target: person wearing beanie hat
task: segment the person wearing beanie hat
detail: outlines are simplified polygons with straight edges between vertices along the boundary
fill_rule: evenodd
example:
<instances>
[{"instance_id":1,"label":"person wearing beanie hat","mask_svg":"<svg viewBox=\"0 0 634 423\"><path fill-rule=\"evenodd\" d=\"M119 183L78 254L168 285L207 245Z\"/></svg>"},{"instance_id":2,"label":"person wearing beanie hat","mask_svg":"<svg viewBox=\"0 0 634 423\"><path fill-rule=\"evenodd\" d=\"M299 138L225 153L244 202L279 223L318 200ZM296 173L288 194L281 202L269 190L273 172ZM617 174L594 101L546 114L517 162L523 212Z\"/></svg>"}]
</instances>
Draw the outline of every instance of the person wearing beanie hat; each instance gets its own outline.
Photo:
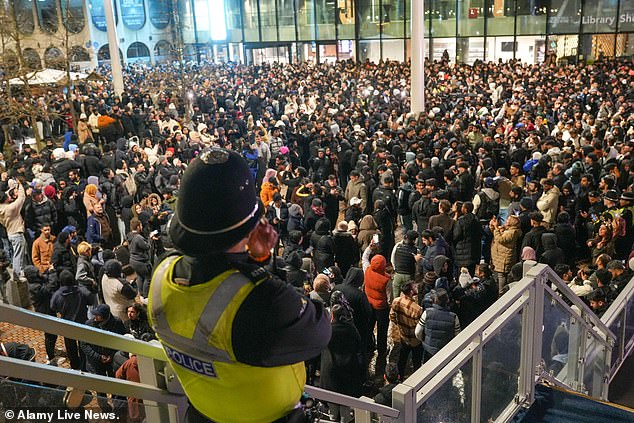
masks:
<instances>
[{"instance_id":1,"label":"person wearing beanie hat","mask_svg":"<svg viewBox=\"0 0 634 423\"><path fill-rule=\"evenodd\" d=\"M115 371L113 365L113 359L118 350L82 341L80 344L80 348L86 359L87 370L93 373L105 376L114 377ZM100 304L92 309L92 318L87 321L86 325L106 331L122 335L128 333L122 321L111 313L110 307L106 304ZM99 395L96 400L102 410L108 409L109 404L105 395Z\"/></svg>"},{"instance_id":2,"label":"person wearing beanie hat","mask_svg":"<svg viewBox=\"0 0 634 423\"><path fill-rule=\"evenodd\" d=\"M302 297L295 288L266 271L264 267L271 257L271 251L277 244L277 235L269 223L263 218L263 205L257 198L255 180L245 159L233 151L220 148L211 148L204 151L193 160L183 175L176 209L168 225L168 232L177 253L166 258L157 267L151 280L148 304L149 319L183 387L191 405L188 413L201 419L241 422L258 420L274 421L299 411L293 409L303 393L305 373L304 362L318 355L329 342L331 329L328 317L322 304ZM267 348L262 349L262 340L266 340Z\"/></svg>"}]
</instances>

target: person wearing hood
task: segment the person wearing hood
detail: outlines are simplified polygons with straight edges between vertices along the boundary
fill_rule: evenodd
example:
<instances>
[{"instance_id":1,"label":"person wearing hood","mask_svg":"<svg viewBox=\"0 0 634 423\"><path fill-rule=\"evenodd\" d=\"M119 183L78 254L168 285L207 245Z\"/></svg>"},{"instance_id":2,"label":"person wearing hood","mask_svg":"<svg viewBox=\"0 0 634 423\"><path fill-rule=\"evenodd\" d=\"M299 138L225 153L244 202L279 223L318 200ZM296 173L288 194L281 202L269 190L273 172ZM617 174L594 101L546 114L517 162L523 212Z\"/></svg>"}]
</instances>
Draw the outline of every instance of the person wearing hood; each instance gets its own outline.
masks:
<instances>
[{"instance_id":1,"label":"person wearing hood","mask_svg":"<svg viewBox=\"0 0 634 423\"><path fill-rule=\"evenodd\" d=\"M357 238L357 242L361 251L365 251L367 248L373 241L374 235L379 233L377 225L375 220L372 215L365 215L361 220L359 227L359 232Z\"/></svg>"},{"instance_id":2,"label":"person wearing hood","mask_svg":"<svg viewBox=\"0 0 634 423\"><path fill-rule=\"evenodd\" d=\"M554 227L554 232L556 236L558 246L563 250L566 264L572 266L577 258L577 246L575 229L570 222L570 215L564 211L558 214L557 218L557 222Z\"/></svg>"},{"instance_id":3,"label":"person wearing hood","mask_svg":"<svg viewBox=\"0 0 634 423\"><path fill-rule=\"evenodd\" d=\"M557 236L553 233L543 233L542 236L542 244L544 251L539 258L539 262L549 265L553 270L558 265L565 264L565 255L563 250L557 246Z\"/></svg>"},{"instance_id":4,"label":"person wearing hood","mask_svg":"<svg viewBox=\"0 0 634 423\"><path fill-rule=\"evenodd\" d=\"M348 224L345 220L338 223L337 228L333 233L332 237L334 244L335 261L343 274L345 275L352 266L358 265L360 258L360 252L356 241L350 232L348 232Z\"/></svg>"},{"instance_id":5,"label":"person wearing hood","mask_svg":"<svg viewBox=\"0 0 634 423\"><path fill-rule=\"evenodd\" d=\"M372 309L370 328L372 332L376 323L377 329L377 348L378 354L376 371L377 375L382 373L381 367L385 365L385 361L387 357L387 335L389 323L389 307L387 291L388 282L390 281L390 276L386 274L386 258L377 253L370 261L370 266L365 270L364 277L364 290Z\"/></svg>"},{"instance_id":6,"label":"person wearing hood","mask_svg":"<svg viewBox=\"0 0 634 423\"><path fill-rule=\"evenodd\" d=\"M265 178L260 191L260 198L265 207L269 207L270 204L273 200L274 195L279 192L279 188L277 180L275 176L268 177L270 178ZM267 172L268 175L268 169Z\"/></svg>"},{"instance_id":7,"label":"person wearing hood","mask_svg":"<svg viewBox=\"0 0 634 423\"><path fill-rule=\"evenodd\" d=\"M88 306L93 305L94 298L88 290L83 286L78 286L72 272L63 269L59 274L59 278L60 286L51 297L50 304L51 312L55 313L63 319L78 323L85 323L87 319L87 312ZM68 359L70 363L71 368L77 370L84 369L83 356L80 351L78 341L64 337L64 342Z\"/></svg>"},{"instance_id":8,"label":"person wearing hood","mask_svg":"<svg viewBox=\"0 0 634 423\"><path fill-rule=\"evenodd\" d=\"M493 267L497 277L498 282L499 294L502 295L507 279L507 275L510 271L514 263L516 263L519 251L519 243L522 238L519 217L512 215L508 217L507 221L504 225L500 225L497 218L492 217L489 223L489 227L493 236L493 242L491 246L491 256Z\"/></svg>"},{"instance_id":9,"label":"person wearing hood","mask_svg":"<svg viewBox=\"0 0 634 423\"><path fill-rule=\"evenodd\" d=\"M49 273L43 276L34 265L25 266L24 272L28 285L31 301L36 312L51 316L55 315L51 309L51 299L58 287L57 278ZM56 334L44 333L44 343L47 356L47 364L53 363L55 359L55 345L58 337Z\"/></svg>"},{"instance_id":10,"label":"person wearing hood","mask_svg":"<svg viewBox=\"0 0 634 423\"><path fill-rule=\"evenodd\" d=\"M553 179L544 179L542 182L543 192L540 198L537 200L536 205L537 209L543 214L545 224L547 228L551 228L554 224L556 219L559 201L559 197L561 194L560 190L554 184Z\"/></svg>"},{"instance_id":11,"label":"person wearing hood","mask_svg":"<svg viewBox=\"0 0 634 423\"><path fill-rule=\"evenodd\" d=\"M466 267L472 275L475 271L476 264L480 262L482 249L482 240L483 228L477 217L473 213L473 204L470 202L465 202L462 206L462 214L457 220L453 230L453 237L455 252L455 265L458 267Z\"/></svg>"},{"instance_id":12,"label":"person wearing hood","mask_svg":"<svg viewBox=\"0 0 634 423\"><path fill-rule=\"evenodd\" d=\"M125 323L128 319L127 311L128 307L134 304L137 293L135 289L123 278L123 269L121 263L115 259L110 259L104 265L104 275L102 278L101 285L105 304L109 306L112 314Z\"/></svg>"},{"instance_id":13,"label":"person wearing hood","mask_svg":"<svg viewBox=\"0 0 634 423\"><path fill-rule=\"evenodd\" d=\"M323 269L334 265L335 261L335 246L333 238L330 234L330 221L324 217L318 220L315 226L315 230L310 238L310 245L313 249L313 261L317 272L321 272Z\"/></svg>"},{"instance_id":14,"label":"person wearing hood","mask_svg":"<svg viewBox=\"0 0 634 423\"><path fill-rule=\"evenodd\" d=\"M76 266L76 260L71 250L71 237L68 232L62 231L58 236L53 248L53 253L51 257L51 264L58 275L64 270L69 270L73 276L75 274Z\"/></svg>"},{"instance_id":15,"label":"person wearing hood","mask_svg":"<svg viewBox=\"0 0 634 423\"><path fill-rule=\"evenodd\" d=\"M131 220L130 226L131 232L127 235L128 246L130 253L130 265L137 275L137 284L140 294L143 298L147 298L152 271L152 267L150 263L150 244L143 235L143 224L136 218Z\"/></svg>"},{"instance_id":16,"label":"person wearing hood","mask_svg":"<svg viewBox=\"0 0 634 423\"><path fill-rule=\"evenodd\" d=\"M308 272L302 268L303 264L302 254L301 250L296 250L282 257L286 265L284 269L286 277L286 282L298 289L299 292L304 293L307 283L309 285Z\"/></svg>"},{"instance_id":17,"label":"person wearing hood","mask_svg":"<svg viewBox=\"0 0 634 423\"><path fill-rule=\"evenodd\" d=\"M393 224L394 220L387 205L381 200L377 200L374 204L374 212L373 216L378 228L382 235L380 242L380 252L385 257L390 257L393 248L395 243L394 232L394 228Z\"/></svg>"},{"instance_id":18,"label":"person wearing hood","mask_svg":"<svg viewBox=\"0 0 634 423\"><path fill-rule=\"evenodd\" d=\"M353 310L353 321L355 326L361 337L361 352L363 368L366 369L369 362L369 355L374 347L372 344L372 335L370 324L372 319L373 311L367 297L362 289L364 282L364 273L359 267L351 267L347 272L343 283L339 284L334 287L333 292L338 291L343 293L348 303Z\"/></svg>"},{"instance_id":19,"label":"person wearing hood","mask_svg":"<svg viewBox=\"0 0 634 423\"><path fill-rule=\"evenodd\" d=\"M306 234L306 231L303 214L303 209L297 204L290 204L288 208L289 218L287 224L287 230L289 234L294 231L299 232L303 235Z\"/></svg>"}]
</instances>

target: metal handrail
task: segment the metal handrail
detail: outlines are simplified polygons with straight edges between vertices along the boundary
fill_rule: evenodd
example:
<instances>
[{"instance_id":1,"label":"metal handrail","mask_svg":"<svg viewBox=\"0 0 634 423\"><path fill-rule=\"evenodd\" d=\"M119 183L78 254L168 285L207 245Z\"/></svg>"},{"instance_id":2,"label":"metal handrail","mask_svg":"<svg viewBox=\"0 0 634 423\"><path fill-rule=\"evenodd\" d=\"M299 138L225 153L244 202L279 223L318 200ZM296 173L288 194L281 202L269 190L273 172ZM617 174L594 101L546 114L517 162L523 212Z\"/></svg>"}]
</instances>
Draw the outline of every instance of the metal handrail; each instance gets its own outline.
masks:
<instances>
[{"instance_id":1,"label":"metal handrail","mask_svg":"<svg viewBox=\"0 0 634 423\"><path fill-rule=\"evenodd\" d=\"M468 360L473 359L474 381L479 381L475 375L482 364L482 352L484 347L495 333L508 322L511 317L520 310L524 310L521 355L518 384L518 394L514 401L510 402L498 418L501 422L515 414L519 408L532 402L534 398L534 376L541 366L543 319L545 297L550 296L567 310L571 316L577 318L583 331L608 349L603 363L608 367L612 342L616 337L609 328L546 264L536 264L527 270L523 278L511 286L506 294L479 316L477 320L460 333L411 376L393 389L393 405L402 412L398 422L405 422L416 418L417 409L457 371L461 369ZM480 418L480 406L479 399L481 387L477 386L473 391L472 402L472 422ZM585 338L581 338L580 351L584 351L587 346ZM607 396L607 385L604 381L600 396ZM584 376L582 367L576 377L575 381ZM548 288L547 282L551 282L556 292ZM577 309L572 309L561 297L565 299Z\"/></svg>"},{"instance_id":2,"label":"metal handrail","mask_svg":"<svg viewBox=\"0 0 634 423\"><path fill-rule=\"evenodd\" d=\"M120 380L108 377L4 357L0 357L0 376L20 378L42 383L70 386L80 389L91 390L138 398L159 403L179 405L186 403L186 396L151 385ZM85 342L135 354L162 362L170 370L168 361L163 349L158 345L141 341L103 330L6 304L0 304L0 321L78 340ZM399 410L357 398L307 385L305 391L318 400L335 403L391 419L399 418ZM143 380L144 374L140 366L140 372Z\"/></svg>"},{"instance_id":3,"label":"metal handrail","mask_svg":"<svg viewBox=\"0 0 634 423\"><path fill-rule=\"evenodd\" d=\"M583 316L590 320L593 326L594 326L614 340L616 337L605 323L596 314L587 304L583 302L579 296L575 294L559 276L548 266L544 264L539 264L528 271L527 276L531 276L535 277L546 272L548 279L555 284L557 288L557 292L561 293L565 298L573 303L581 312Z\"/></svg>"},{"instance_id":4,"label":"metal handrail","mask_svg":"<svg viewBox=\"0 0 634 423\"><path fill-rule=\"evenodd\" d=\"M368 399L350 397L346 395L322 389L314 386L306 385L305 388L305 392L313 397L323 401L335 403L347 406L351 408L364 410L385 417L394 418L398 418L400 413L397 409L372 402Z\"/></svg>"},{"instance_id":5,"label":"metal handrail","mask_svg":"<svg viewBox=\"0 0 634 423\"><path fill-rule=\"evenodd\" d=\"M0 304L0 321L10 323L18 326L31 328L45 332L83 341L91 344L98 345L143 356L162 361L168 361L165 353L161 347L150 343L134 339L93 327L54 317L6 304Z\"/></svg>"},{"instance_id":6,"label":"metal handrail","mask_svg":"<svg viewBox=\"0 0 634 423\"><path fill-rule=\"evenodd\" d=\"M634 309L628 309L627 305L634 295L634 276L602 316L601 320L609 327L618 322L619 319L623 319L620 323L622 324L617 335L618 343L618 350L613 352L617 357L613 367L612 365L608 376L610 383L619 371L625 360L631 353L634 349L634 343L631 336L628 340L625 337L625 323L628 319L629 313L634 313Z\"/></svg>"},{"instance_id":7,"label":"metal handrail","mask_svg":"<svg viewBox=\"0 0 634 423\"><path fill-rule=\"evenodd\" d=\"M477 324L472 324L462 331L445 346L443 350L456 352L456 354L436 354L408 378L402 383L411 387L415 390L419 390L435 376L438 371L449 363L457 354L457 352L464 350L475 340L481 337L483 329L492 324L499 316L499 311L509 307L524 295L525 291L534 283L533 279L529 277L525 277L517 283L491 307L478 317Z\"/></svg>"},{"instance_id":8,"label":"metal handrail","mask_svg":"<svg viewBox=\"0 0 634 423\"><path fill-rule=\"evenodd\" d=\"M630 298L634 296L634 276L630 281L617 297L606 311L601 318L601 321L605 323L606 327L612 325L616 319L617 319Z\"/></svg>"},{"instance_id":9,"label":"metal handrail","mask_svg":"<svg viewBox=\"0 0 634 423\"><path fill-rule=\"evenodd\" d=\"M184 395L173 394L154 386L90 373L80 372L74 370L6 357L0 355L1 376L54 385L70 386L76 389L91 390L129 397L139 398L145 400L176 405L181 405L187 401Z\"/></svg>"}]
</instances>

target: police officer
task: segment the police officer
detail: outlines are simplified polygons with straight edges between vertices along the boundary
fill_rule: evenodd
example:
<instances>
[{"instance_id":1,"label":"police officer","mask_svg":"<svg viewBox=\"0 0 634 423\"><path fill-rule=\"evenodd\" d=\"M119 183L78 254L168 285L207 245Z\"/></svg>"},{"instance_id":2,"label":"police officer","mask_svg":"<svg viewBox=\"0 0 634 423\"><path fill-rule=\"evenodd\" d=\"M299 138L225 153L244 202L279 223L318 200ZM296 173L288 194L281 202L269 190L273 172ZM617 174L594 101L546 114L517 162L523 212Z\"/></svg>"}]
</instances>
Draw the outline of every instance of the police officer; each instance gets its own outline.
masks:
<instances>
[{"instance_id":1,"label":"police officer","mask_svg":"<svg viewBox=\"0 0 634 423\"><path fill-rule=\"evenodd\" d=\"M191 404L187 414L187 422L287 422L301 412L294 409L303 392L305 381L304 361L317 356L328 344L331 330L325 311L321 306L299 295L293 287L268 273L262 266L268 263L271 250L278 240L274 230L263 218L263 205L257 199L253 177L244 159L235 152L218 148L205 151L192 162L183 176L177 208L169 226L169 235L180 254L166 257L156 269L150 286L149 307L151 323L180 381Z\"/></svg>"}]
</instances>

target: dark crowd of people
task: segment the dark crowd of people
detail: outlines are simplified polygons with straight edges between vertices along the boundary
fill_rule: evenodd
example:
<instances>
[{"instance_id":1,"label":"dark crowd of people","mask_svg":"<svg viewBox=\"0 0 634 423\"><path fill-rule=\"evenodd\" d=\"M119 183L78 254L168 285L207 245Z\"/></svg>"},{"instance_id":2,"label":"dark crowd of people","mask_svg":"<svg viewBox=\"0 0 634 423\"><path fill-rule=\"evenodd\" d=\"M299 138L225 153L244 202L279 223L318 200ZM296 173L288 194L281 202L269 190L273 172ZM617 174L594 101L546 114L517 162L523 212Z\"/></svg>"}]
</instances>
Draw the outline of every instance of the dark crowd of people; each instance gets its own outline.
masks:
<instances>
[{"instance_id":1,"label":"dark crowd of people","mask_svg":"<svg viewBox=\"0 0 634 423\"><path fill-rule=\"evenodd\" d=\"M130 66L125 69L125 92L115 97L107 84L65 96L51 93L30 100L47 113L41 123L44 140L40 148L32 143L29 118L6 127L8 155L0 160L1 283L3 301L8 302L5 287L11 280L29 285L32 304L39 312L146 340L154 339L144 310L154 264L172 247L166 228L178 200L180 178L190 162L208 147L221 147L239 152L251 167L268 220L280 235L271 270L331 311L332 339L320 357L307 363L308 381L354 397L366 393L373 376L384 381L376 400L390 405L392 387L440 350L522 276L522 263L529 260L547 264L600 316L633 277L634 147L634 70L629 61L604 61L590 65L562 66L513 62L456 64L444 60L426 65L426 112L409 113L410 64L397 62L271 65L188 64L186 89L175 89L182 74L169 66ZM113 350L65 339L66 354L72 368L113 376L126 357ZM55 336L46 334L46 352L50 363L56 362ZM350 411L331 405L330 414L338 420L350 421Z\"/></svg>"}]
</instances>

